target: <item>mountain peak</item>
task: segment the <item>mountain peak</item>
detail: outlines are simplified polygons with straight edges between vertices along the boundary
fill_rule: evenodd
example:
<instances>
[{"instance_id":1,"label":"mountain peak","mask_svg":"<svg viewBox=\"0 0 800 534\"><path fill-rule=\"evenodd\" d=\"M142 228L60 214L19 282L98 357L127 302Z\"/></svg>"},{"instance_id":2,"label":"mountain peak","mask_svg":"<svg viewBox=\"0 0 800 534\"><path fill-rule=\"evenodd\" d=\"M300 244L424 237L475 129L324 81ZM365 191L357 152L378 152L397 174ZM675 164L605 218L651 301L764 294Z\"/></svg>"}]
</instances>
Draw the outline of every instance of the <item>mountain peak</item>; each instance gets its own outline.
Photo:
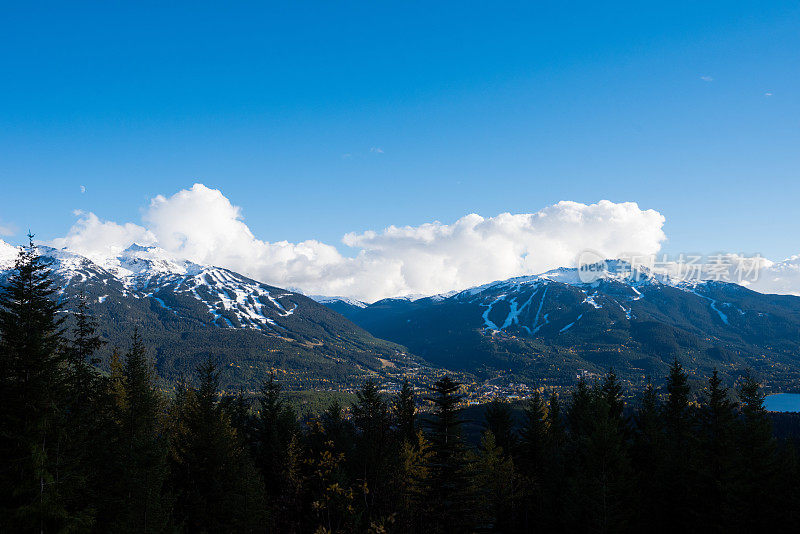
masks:
<instances>
[{"instance_id":1,"label":"mountain peak","mask_svg":"<svg viewBox=\"0 0 800 534\"><path fill-rule=\"evenodd\" d=\"M142 245L138 243L133 243L122 252L121 255L130 254L138 252L143 252L147 251L160 250L157 246L153 245Z\"/></svg>"},{"instance_id":2,"label":"mountain peak","mask_svg":"<svg viewBox=\"0 0 800 534\"><path fill-rule=\"evenodd\" d=\"M359 308L363 308L367 307L367 303L359 300L347 297L335 296L313 295L308 295L311 299L321 304L329 305L335 303L339 302L347 305L354 306Z\"/></svg>"},{"instance_id":3,"label":"mountain peak","mask_svg":"<svg viewBox=\"0 0 800 534\"><path fill-rule=\"evenodd\" d=\"M104 267L120 276L133 276L143 274L154 275L172 274L179 275L194 274L200 271L202 267L187 260L179 259L160 247L153 245L143 245L135 243L124 250L117 257L106 260Z\"/></svg>"}]
</instances>

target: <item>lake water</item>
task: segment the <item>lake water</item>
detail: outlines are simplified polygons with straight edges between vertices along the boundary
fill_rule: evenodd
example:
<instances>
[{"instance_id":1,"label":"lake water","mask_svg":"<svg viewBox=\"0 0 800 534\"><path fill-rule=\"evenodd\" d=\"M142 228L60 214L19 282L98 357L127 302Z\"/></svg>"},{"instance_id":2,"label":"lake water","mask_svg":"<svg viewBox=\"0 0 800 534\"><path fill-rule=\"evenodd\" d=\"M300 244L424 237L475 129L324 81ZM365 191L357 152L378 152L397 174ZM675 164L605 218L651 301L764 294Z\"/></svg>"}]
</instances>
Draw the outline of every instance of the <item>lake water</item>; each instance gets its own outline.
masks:
<instances>
[{"instance_id":1,"label":"lake water","mask_svg":"<svg viewBox=\"0 0 800 534\"><path fill-rule=\"evenodd\" d=\"M765 399L765 406L768 411L781 412L800 412L800 394L794 393L781 393L779 394L768 395Z\"/></svg>"}]
</instances>

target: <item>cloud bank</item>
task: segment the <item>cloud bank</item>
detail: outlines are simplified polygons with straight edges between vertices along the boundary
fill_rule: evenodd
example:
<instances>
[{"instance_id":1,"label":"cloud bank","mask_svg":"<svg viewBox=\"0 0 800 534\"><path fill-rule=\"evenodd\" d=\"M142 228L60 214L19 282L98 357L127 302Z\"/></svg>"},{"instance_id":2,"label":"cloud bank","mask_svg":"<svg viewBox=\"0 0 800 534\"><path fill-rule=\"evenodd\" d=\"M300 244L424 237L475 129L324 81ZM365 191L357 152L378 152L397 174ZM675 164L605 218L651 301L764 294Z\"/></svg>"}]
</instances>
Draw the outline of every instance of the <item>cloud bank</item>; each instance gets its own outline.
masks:
<instances>
[{"instance_id":1,"label":"cloud bank","mask_svg":"<svg viewBox=\"0 0 800 534\"><path fill-rule=\"evenodd\" d=\"M768 260L765 261L765 266L759 272L758 279L746 285L749 289L763 293L787 294L790 295L800 296L800 255L794 255L782 261L773 263Z\"/></svg>"},{"instance_id":2,"label":"cloud bank","mask_svg":"<svg viewBox=\"0 0 800 534\"><path fill-rule=\"evenodd\" d=\"M563 201L534 213L520 214L504 213L491 218L469 213L451 224L432 222L417 226L389 227L380 231L346 234L341 241L358 252L352 257L343 256L334 246L313 240L296 243L263 241L254 236L242 217L241 210L218 190L196 184L169 197L154 197L144 211L141 224L101 221L94 213L76 212L78 219L65 237L54 240L53 246L64 247L97 260L114 256L132 244L157 245L176 257L228 268L269 284L301 290L305 293L344 296L370 301L391 296L440 293L516 276L539 273L556 267L573 265L580 250L591 248L611 258L628 253L652 254L657 252L666 237L662 229L665 219L658 211L641 209L634 202L616 203L604 200L592 205Z\"/></svg>"}]
</instances>

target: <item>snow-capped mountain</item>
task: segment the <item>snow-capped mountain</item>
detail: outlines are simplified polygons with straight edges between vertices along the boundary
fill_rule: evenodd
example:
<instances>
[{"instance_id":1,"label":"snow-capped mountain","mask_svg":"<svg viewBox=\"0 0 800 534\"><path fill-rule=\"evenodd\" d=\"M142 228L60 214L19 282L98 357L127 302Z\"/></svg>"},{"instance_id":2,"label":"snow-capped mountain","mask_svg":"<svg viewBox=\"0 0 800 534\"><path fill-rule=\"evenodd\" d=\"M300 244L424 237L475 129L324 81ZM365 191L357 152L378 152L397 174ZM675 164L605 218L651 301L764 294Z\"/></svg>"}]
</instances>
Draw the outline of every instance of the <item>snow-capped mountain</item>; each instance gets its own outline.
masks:
<instances>
[{"instance_id":1,"label":"snow-capped mountain","mask_svg":"<svg viewBox=\"0 0 800 534\"><path fill-rule=\"evenodd\" d=\"M135 325L152 342L161 375L168 377L189 373L200 360L216 356L227 364L226 373L244 374L254 381L273 370L291 370L293 378L310 387L366 372L383 372L388 363L413 363L416 355L442 367L491 373L510 373L543 380L572 380L579 370L600 371L612 364L622 375L639 381L646 374L660 375L675 356L706 372L715 367L728 374L749 366L770 374L773 381L800 379L800 296L761 294L736 284L710 281L688 282L612 260L590 282L575 268L559 268L539 275L519 277L435 296L386 299L370 304L347 298L307 297L298 292L269 286L229 270L175 258L155 247L134 245L112 258L95 261L69 251L42 247L40 251L50 263L68 309L78 293L86 294L111 345L125 346ZM16 249L0 240L0 283L14 261ZM798 266L785 261L780 268L791 275Z\"/></svg>"},{"instance_id":2,"label":"snow-capped mountain","mask_svg":"<svg viewBox=\"0 0 800 534\"><path fill-rule=\"evenodd\" d=\"M7 269L12 267L16 258L18 254L18 249L15 247L5 242L4 240L0 239L0 271Z\"/></svg>"},{"instance_id":3,"label":"snow-capped mountain","mask_svg":"<svg viewBox=\"0 0 800 534\"><path fill-rule=\"evenodd\" d=\"M100 304L115 293L120 297L149 298L165 309L179 316L182 312L181 301L187 298L203 304L207 310L209 323L224 328L244 328L278 332L286 328L279 323L298 308L297 294L263 284L223 268L201 265L185 260L176 259L157 247L134 244L117 256L96 263L85 257L69 251L40 246L40 253L49 260L55 273L61 280L61 293L68 293L71 289L89 291Z\"/></svg>"},{"instance_id":4,"label":"snow-capped mountain","mask_svg":"<svg viewBox=\"0 0 800 534\"><path fill-rule=\"evenodd\" d=\"M310 295L308 296L317 302L322 304L343 303L355 307L360 308L365 308L368 304L364 302L359 300L346 297L337 296L331 297L332 296L316 295Z\"/></svg>"},{"instance_id":5,"label":"snow-capped mountain","mask_svg":"<svg viewBox=\"0 0 800 534\"><path fill-rule=\"evenodd\" d=\"M404 348L375 338L339 314L301 294L264 284L229 270L174 258L159 248L133 245L115 257L96 261L72 252L41 246L39 252L49 264L66 309L71 309L80 293L86 295L93 311L100 321L101 331L113 345L126 346L134 325L139 328L147 342L153 345L160 374L168 377L190 372L200 359L211 357L228 362L226 373L244 373L253 379L262 378L271 370L292 371L295 380L323 381L386 368L386 361L408 361ZM18 250L0 241L0 284L13 265Z\"/></svg>"},{"instance_id":6,"label":"snow-capped mountain","mask_svg":"<svg viewBox=\"0 0 800 534\"><path fill-rule=\"evenodd\" d=\"M795 374L800 350L800 297L764 295L731 283L710 281L684 282L618 261L608 261L606 270L590 283L583 282L578 269L562 268L537 275L494 282L452 294L413 300L386 299L361 308L339 309L343 314L378 337L400 343L430 361L448 367L473 369L490 368L548 376L564 370L599 369L612 365L625 374L661 374L674 356L689 359L702 367L770 366L771 373Z\"/></svg>"}]
</instances>

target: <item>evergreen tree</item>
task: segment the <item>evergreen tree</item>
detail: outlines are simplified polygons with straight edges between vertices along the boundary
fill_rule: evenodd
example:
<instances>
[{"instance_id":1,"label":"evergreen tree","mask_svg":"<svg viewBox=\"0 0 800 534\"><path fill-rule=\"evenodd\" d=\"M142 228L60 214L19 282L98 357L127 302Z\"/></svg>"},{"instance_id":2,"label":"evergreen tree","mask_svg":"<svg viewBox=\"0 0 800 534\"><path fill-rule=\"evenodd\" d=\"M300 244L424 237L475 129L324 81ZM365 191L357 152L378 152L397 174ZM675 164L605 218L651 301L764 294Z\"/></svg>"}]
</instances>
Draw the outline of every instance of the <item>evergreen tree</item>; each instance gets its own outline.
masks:
<instances>
[{"instance_id":1,"label":"evergreen tree","mask_svg":"<svg viewBox=\"0 0 800 534\"><path fill-rule=\"evenodd\" d=\"M399 515L398 524L401 532L423 532L423 518L426 505L426 489L429 485L429 467L432 460L431 456L430 443L420 429L413 443L406 440L402 442L400 453L400 460L398 481L400 488L398 501L400 504L398 508Z\"/></svg>"},{"instance_id":2,"label":"evergreen tree","mask_svg":"<svg viewBox=\"0 0 800 534\"><path fill-rule=\"evenodd\" d=\"M581 380L573 395L573 402L569 414L571 429L568 445L568 513L570 530L581 530L605 532L614 531L624 531L628 528L632 511L628 505L631 491L632 473L630 469L625 432L617 413L607 402L604 389L591 391Z\"/></svg>"},{"instance_id":3,"label":"evergreen tree","mask_svg":"<svg viewBox=\"0 0 800 534\"><path fill-rule=\"evenodd\" d=\"M99 494L104 491L105 482L97 466L98 460L105 455L105 443L112 441L113 417L112 408L105 381L95 366L100 361L95 354L105 343L97 332L97 321L89 312L87 296L79 294L76 309L71 314L74 325L65 347L67 364L63 371L66 388L66 395L63 413L63 424L66 430L61 435L58 446L59 468L61 478L66 482L66 500L70 509L84 510L83 527L93 522Z\"/></svg>"},{"instance_id":4,"label":"evergreen tree","mask_svg":"<svg viewBox=\"0 0 800 534\"><path fill-rule=\"evenodd\" d=\"M734 480L734 472L736 465L735 422L735 406L728 396L728 390L724 387L716 369L714 369L705 393L705 400L701 413L701 431L699 453L698 485L696 489L700 513L701 526L707 530L731 531L735 528L738 508L733 500Z\"/></svg>"},{"instance_id":5,"label":"evergreen tree","mask_svg":"<svg viewBox=\"0 0 800 534\"><path fill-rule=\"evenodd\" d=\"M68 361L75 376L74 380L76 383L74 387L79 390L90 390L92 384L98 375L94 366L100 363L100 359L96 357L96 352L103 347L106 343L97 332L98 326L97 320L91 315L88 305L88 297L83 293L79 293L77 306L72 314L75 324L72 330L72 335L67 352Z\"/></svg>"},{"instance_id":6,"label":"evergreen tree","mask_svg":"<svg viewBox=\"0 0 800 534\"><path fill-rule=\"evenodd\" d=\"M776 458L776 443L772 433L771 423L764 407L764 396L760 384L749 370L741 381L738 391L741 404L741 421L738 438L741 455L740 462L740 493L738 498L741 514L741 526L744 531L773 530L777 528L775 523L781 512L775 508L778 476Z\"/></svg>"},{"instance_id":7,"label":"evergreen tree","mask_svg":"<svg viewBox=\"0 0 800 534\"><path fill-rule=\"evenodd\" d=\"M694 437L692 415L689 408L689 388L687 375L679 361L675 359L672 364L667 382L667 399L664 409L663 418L665 426L664 449L661 458L659 476L661 480L662 496L660 515L658 520L667 527L675 531L685 531L691 527L695 511L695 500L688 492L696 481L694 475L696 471L696 441Z\"/></svg>"},{"instance_id":8,"label":"evergreen tree","mask_svg":"<svg viewBox=\"0 0 800 534\"><path fill-rule=\"evenodd\" d=\"M408 379L404 378L402 387L396 399L394 407L394 412L401 441L406 441L412 444L416 444L416 439L418 435L416 421L416 406L413 389L409 383Z\"/></svg>"},{"instance_id":9,"label":"evergreen tree","mask_svg":"<svg viewBox=\"0 0 800 534\"><path fill-rule=\"evenodd\" d=\"M0 288L0 429L0 456L4 459L0 473L0 525L7 530L58 530L75 522L79 525L86 521L80 512L73 514L66 507L61 493L63 481L59 468L64 459L58 456L58 446L64 431L64 408L67 397L64 373L65 355L63 348L63 316L59 316L60 306L55 299L56 288L50 277L51 273L44 261L38 254L30 234L29 244L21 249L4 287Z\"/></svg>"},{"instance_id":10,"label":"evergreen tree","mask_svg":"<svg viewBox=\"0 0 800 534\"><path fill-rule=\"evenodd\" d=\"M545 511L545 471L550 460L550 450L548 442L548 432L547 415L544 403L538 391L536 390L524 409L524 420L520 435L521 439L516 462L522 477L523 505L519 519L522 530L529 531L536 525L540 525Z\"/></svg>"},{"instance_id":11,"label":"evergreen tree","mask_svg":"<svg viewBox=\"0 0 800 534\"><path fill-rule=\"evenodd\" d=\"M261 387L260 409L255 422L255 437L256 441L255 454L256 462L263 478L272 518L280 525L284 519L284 512L294 507L292 492L285 492L291 486L291 473L296 466L290 454L290 444L294 438L296 430L296 418L294 412L285 405L281 397L281 387L272 373Z\"/></svg>"},{"instance_id":12,"label":"evergreen tree","mask_svg":"<svg viewBox=\"0 0 800 534\"><path fill-rule=\"evenodd\" d=\"M471 506L464 445L462 440L461 429L462 423L457 405L460 400L460 385L452 380L447 375L433 384L431 401L434 405L433 418L429 421L431 448L431 460L429 464L428 498L429 512L427 517L428 522L424 530L430 532L467 532L471 527Z\"/></svg>"},{"instance_id":13,"label":"evergreen tree","mask_svg":"<svg viewBox=\"0 0 800 534\"><path fill-rule=\"evenodd\" d=\"M367 522L377 519L388 512L387 508L391 468L390 460L396 457L397 451L391 451L389 409L387 404L381 396L376 382L369 378L356 394L357 400L352 409L352 417L356 432L355 466L356 465L355 477L362 482L362 501L366 509L365 518Z\"/></svg>"},{"instance_id":14,"label":"evergreen tree","mask_svg":"<svg viewBox=\"0 0 800 534\"><path fill-rule=\"evenodd\" d=\"M252 412L252 404L241 388L235 395L230 395L223 397L220 401L221 408L228 414L232 426L236 431L242 441L250 446L255 442L256 420Z\"/></svg>"},{"instance_id":15,"label":"evergreen tree","mask_svg":"<svg viewBox=\"0 0 800 534\"><path fill-rule=\"evenodd\" d=\"M625 405L623 397L623 390L612 367L605 376L601 388L601 395L609 409L609 416L613 419L619 420L624 426L626 423L623 416Z\"/></svg>"},{"instance_id":16,"label":"evergreen tree","mask_svg":"<svg viewBox=\"0 0 800 534\"><path fill-rule=\"evenodd\" d=\"M552 448L559 448L563 445L565 437L564 425L562 415L560 401L559 397L557 393L553 393L550 397L548 403L547 417L548 439Z\"/></svg>"},{"instance_id":17,"label":"evergreen tree","mask_svg":"<svg viewBox=\"0 0 800 534\"><path fill-rule=\"evenodd\" d=\"M322 431L319 437L323 440L319 445L325 442L329 441L333 443L333 448L336 452L343 453L348 457L352 458L355 454L354 450L354 444L355 440L354 436L355 430L351 421L344 418L342 405L335 399L321 416L320 421L322 427Z\"/></svg>"},{"instance_id":18,"label":"evergreen tree","mask_svg":"<svg viewBox=\"0 0 800 534\"><path fill-rule=\"evenodd\" d=\"M567 439L560 399L557 393L552 393L548 401L547 420L547 455L548 459L544 472L543 504L544 512L541 520L544 531L563 531L565 527L565 510L567 469L565 455L565 446Z\"/></svg>"},{"instance_id":19,"label":"evergreen tree","mask_svg":"<svg viewBox=\"0 0 800 534\"><path fill-rule=\"evenodd\" d=\"M115 408L115 428L113 438L108 447L114 461L105 467L107 484L104 494L99 523L100 530L123 532L162 532L169 522L170 500L167 493L166 480L168 475L167 456L167 441L163 427L164 405L160 392L156 389L154 369L147 355L147 349L138 333L135 329L123 362L112 362L112 374L110 388L114 394L113 401Z\"/></svg>"},{"instance_id":20,"label":"evergreen tree","mask_svg":"<svg viewBox=\"0 0 800 534\"><path fill-rule=\"evenodd\" d=\"M637 475L636 485L638 489L635 501L636 505L636 530L641 530L650 527L661 512L661 506L663 495L661 475L661 460L664 453L664 433L662 421L662 410L658 396L652 383L648 377L647 384L634 418L635 424L631 454L632 462Z\"/></svg>"},{"instance_id":21,"label":"evergreen tree","mask_svg":"<svg viewBox=\"0 0 800 534\"><path fill-rule=\"evenodd\" d=\"M594 493L587 491L595 498L590 503L591 516L595 518L595 531L606 532L624 532L630 530L634 511L631 504L634 487L634 474L631 467L628 437L628 428L617 406L609 406L604 396L598 400L598 416L589 440L586 457L589 468L584 471L584 475L591 474L590 487L595 489Z\"/></svg>"},{"instance_id":22,"label":"evergreen tree","mask_svg":"<svg viewBox=\"0 0 800 534\"><path fill-rule=\"evenodd\" d=\"M199 366L197 372L199 383L196 388L185 388L177 397L175 408L177 419L171 438L171 456L173 485L176 491L175 522L191 532L255 532L264 526L264 496L262 483L240 437L233 428L228 415L219 401L218 394L219 374L214 363L209 361Z\"/></svg>"},{"instance_id":23,"label":"evergreen tree","mask_svg":"<svg viewBox=\"0 0 800 534\"><path fill-rule=\"evenodd\" d=\"M518 463L523 474L532 480L541 481L543 471L547 461L548 451L548 433L547 412L543 400L537 390L528 402L524 410L524 421L520 434L521 438L520 442Z\"/></svg>"},{"instance_id":24,"label":"evergreen tree","mask_svg":"<svg viewBox=\"0 0 800 534\"><path fill-rule=\"evenodd\" d=\"M514 425L513 414L509 404L496 397L488 404L484 415L485 421L484 428L493 434L493 438L496 444L503 452L506 456L511 455L516 446L517 437L514 431Z\"/></svg>"},{"instance_id":25,"label":"evergreen tree","mask_svg":"<svg viewBox=\"0 0 800 534\"><path fill-rule=\"evenodd\" d=\"M475 505L478 511L477 526L479 531L509 532L512 528L513 522L513 511L517 504L517 497L514 483L516 477L512 458L495 442L494 436L490 430L485 430L482 436L478 453L472 453L473 493L476 497Z\"/></svg>"},{"instance_id":26,"label":"evergreen tree","mask_svg":"<svg viewBox=\"0 0 800 534\"><path fill-rule=\"evenodd\" d=\"M593 410L594 399L595 393L589 387L585 380L581 378L572 394L572 403L567 414L567 420L569 424L570 435L574 437L587 435L591 430L594 415Z\"/></svg>"}]
</instances>

